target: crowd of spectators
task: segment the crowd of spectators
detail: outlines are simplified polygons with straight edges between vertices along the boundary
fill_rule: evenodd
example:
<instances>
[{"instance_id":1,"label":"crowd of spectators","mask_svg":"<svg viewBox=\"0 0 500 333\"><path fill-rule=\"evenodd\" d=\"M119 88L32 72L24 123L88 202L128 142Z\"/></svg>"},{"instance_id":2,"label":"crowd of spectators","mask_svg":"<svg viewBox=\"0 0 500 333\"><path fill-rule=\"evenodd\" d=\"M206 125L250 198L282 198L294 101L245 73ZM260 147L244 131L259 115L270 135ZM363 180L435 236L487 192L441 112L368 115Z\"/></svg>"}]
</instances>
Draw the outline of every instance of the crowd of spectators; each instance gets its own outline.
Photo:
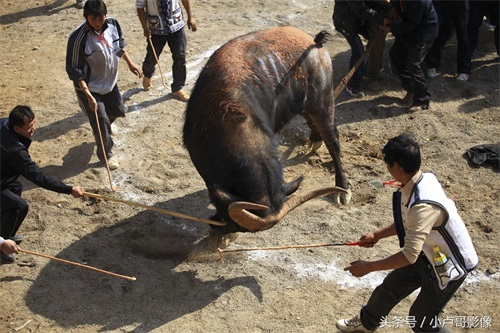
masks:
<instances>
[{"instance_id":1,"label":"crowd of spectators","mask_svg":"<svg viewBox=\"0 0 500 333\"><path fill-rule=\"evenodd\" d=\"M333 15L334 26L346 39L351 49L350 70L366 52L367 56L351 77L346 87L347 93L354 97L364 96L366 90L377 93L381 91L379 74L382 66L386 35L390 33L395 37L389 53L391 71L398 76L406 93L401 102L407 107L409 112L429 109L431 97L427 79L433 79L439 75L442 48L454 37L457 42L455 79L460 82L468 82L473 66L472 61L477 44L481 25L486 21L493 30L493 37L497 54L499 55L499 1L445 0L420 0L416 1L404 0L374 0L358 1L336 0ZM366 77L367 83L362 85L363 77ZM361 37L367 40L366 48Z\"/></svg>"}]
</instances>

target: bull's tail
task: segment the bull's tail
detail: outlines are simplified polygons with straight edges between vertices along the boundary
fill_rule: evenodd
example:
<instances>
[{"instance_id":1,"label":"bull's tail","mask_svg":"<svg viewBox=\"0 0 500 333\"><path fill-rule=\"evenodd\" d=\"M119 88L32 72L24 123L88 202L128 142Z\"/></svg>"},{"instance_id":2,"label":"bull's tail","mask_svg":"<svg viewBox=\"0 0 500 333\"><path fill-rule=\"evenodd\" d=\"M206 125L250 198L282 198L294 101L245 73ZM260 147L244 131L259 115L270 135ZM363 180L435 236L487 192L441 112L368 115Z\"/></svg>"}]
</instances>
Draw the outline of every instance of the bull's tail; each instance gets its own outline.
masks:
<instances>
[{"instance_id":1,"label":"bull's tail","mask_svg":"<svg viewBox=\"0 0 500 333\"><path fill-rule=\"evenodd\" d=\"M327 42L331 40L331 34L326 31L327 30L322 30L315 36L314 41L316 44L321 46Z\"/></svg>"}]
</instances>

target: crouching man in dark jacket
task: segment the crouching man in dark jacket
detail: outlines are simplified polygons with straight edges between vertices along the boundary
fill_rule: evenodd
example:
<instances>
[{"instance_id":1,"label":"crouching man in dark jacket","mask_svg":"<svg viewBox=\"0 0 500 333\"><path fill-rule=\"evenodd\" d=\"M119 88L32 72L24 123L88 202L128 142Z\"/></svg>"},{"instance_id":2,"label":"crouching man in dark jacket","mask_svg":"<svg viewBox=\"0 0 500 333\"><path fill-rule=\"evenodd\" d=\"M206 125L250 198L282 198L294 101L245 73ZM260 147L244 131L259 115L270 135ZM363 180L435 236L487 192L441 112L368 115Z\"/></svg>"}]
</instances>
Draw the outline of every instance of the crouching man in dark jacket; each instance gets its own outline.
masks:
<instances>
[{"instance_id":1,"label":"crouching man in dark jacket","mask_svg":"<svg viewBox=\"0 0 500 333\"><path fill-rule=\"evenodd\" d=\"M0 143L1 147L0 162L0 173L1 177L0 186L1 190L0 205L0 237L13 240L18 243L22 240L22 236L16 234L27 214L29 205L21 197L22 185L17 178L21 175L35 184L46 189L56 192L70 194L76 198L83 196L83 189L79 187L71 187L56 179L47 175L32 161L28 151L35 128L35 115L29 106L18 105L11 112L8 118L0 119ZM12 263L14 259L13 255L0 252L1 263Z\"/></svg>"}]
</instances>

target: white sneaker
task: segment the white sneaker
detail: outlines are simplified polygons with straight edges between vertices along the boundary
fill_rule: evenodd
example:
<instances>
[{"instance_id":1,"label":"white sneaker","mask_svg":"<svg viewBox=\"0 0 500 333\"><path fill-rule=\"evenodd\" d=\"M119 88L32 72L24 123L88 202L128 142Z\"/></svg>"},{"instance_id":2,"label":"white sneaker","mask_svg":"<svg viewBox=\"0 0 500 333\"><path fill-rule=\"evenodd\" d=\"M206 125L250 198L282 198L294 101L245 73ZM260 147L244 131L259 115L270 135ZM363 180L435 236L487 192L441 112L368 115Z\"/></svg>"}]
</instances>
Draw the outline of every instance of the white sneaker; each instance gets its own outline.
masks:
<instances>
[{"instance_id":1,"label":"white sneaker","mask_svg":"<svg viewBox=\"0 0 500 333\"><path fill-rule=\"evenodd\" d=\"M426 76L431 79L434 79L437 75L437 69L435 68L429 68L426 72Z\"/></svg>"},{"instance_id":2,"label":"white sneaker","mask_svg":"<svg viewBox=\"0 0 500 333\"><path fill-rule=\"evenodd\" d=\"M108 159L108 165L110 170L115 170L119 168L119 164L117 160L115 159Z\"/></svg>"},{"instance_id":3,"label":"white sneaker","mask_svg":"<svg viewBox=\"0 0 500 333\"><path fill-rule=\"evenodd\" d=\"M76 3L78 8L84 8L85 2L85 0L77 0Z\"/></svg>"},{"instance_id":4,"label":"white sneaker","mask_svg":"<svg viewBox=\"0 0 500 333\"><path fill-rule=\"evenodd\" d=\"M341 330L343 332L353 332L370 333L374 332L374 331L366 329L363 325L360 320L359 315L356 315L350 319L342 319L337 321L336 324L337 329Z\"/></svg>"},{"instance_id":5,"label":"white sneaker","mask_svg":"<svg viewBox=\"0 0 500 333\"><path fill-rule=\"evenodd\" d=\"M357 87L352 87L348 85L347 85L345 89L347 93L353 97L364 97L365 95L363 91L361 91L361 89Z\"/></svg>"},{"instance_id":6,"label":"white sneaker","mask_svg":"<svg viewBox=\"0 0 500 333\"><path fill-rule=\"evenodd\" d=\"M456 77L457 82L458 81L465 82L468 80L469 76L469 74L461 73Z\"/></svg>"}]
</instances>

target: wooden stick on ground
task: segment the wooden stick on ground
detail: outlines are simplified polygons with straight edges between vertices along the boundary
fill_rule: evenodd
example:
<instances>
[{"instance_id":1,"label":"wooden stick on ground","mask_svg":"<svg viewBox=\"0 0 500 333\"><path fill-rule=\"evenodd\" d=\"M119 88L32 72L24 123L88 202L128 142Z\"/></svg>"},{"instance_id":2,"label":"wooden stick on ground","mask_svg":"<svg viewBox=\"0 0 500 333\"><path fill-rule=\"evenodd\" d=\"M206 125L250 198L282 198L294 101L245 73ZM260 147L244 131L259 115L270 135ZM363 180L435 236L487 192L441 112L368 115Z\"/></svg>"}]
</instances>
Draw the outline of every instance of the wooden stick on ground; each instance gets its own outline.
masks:
<instances>
[{"instance_id":1,"label":"wooden stick on ground","mask_svg":"<svg viewBox=\"0 0 500 333\"><path fill-rule=\"evenodd\" d=\"M107 271L90 266L62 259L34 252L21 249L19 249L19 253L20 252L26 253L42 257L72 265L85 268L92 270L109 275L122 278L133 281L137 280L136 279L135 277L131 277L118 274Z\"/></svg>"},{"instance_id":2,"label":"wooden stick on ground","mask_svg":"<svg viewBox=\"0 0 500 333\"><path fill-rule=\"evenodd\" d=\"M164 78L160 63L158 58L153 44L151 38L148 38L149 43L152 49L154 55L157 62L158 67L162 80L163 85L167 90L168 88Z\"/></svg>"},{"instance_id":3,"label":"wooden stick on ground","mask_svg":"<svg viewBox=\"0 0 500 333\"><path fill-rule=\"evenodd\" d=\"M194 217L184 214L166 210L151 206L149 206L129 201L110 197L106 197L98 194L88 193L90 192L84 192L84 196L93 197L99 199L117 202L124 203L129 205L146 209L166 214L173 216L196 221L209 224L220 226L225 226L227 222L220 222Z\"/></svg>"}]
</instances>

